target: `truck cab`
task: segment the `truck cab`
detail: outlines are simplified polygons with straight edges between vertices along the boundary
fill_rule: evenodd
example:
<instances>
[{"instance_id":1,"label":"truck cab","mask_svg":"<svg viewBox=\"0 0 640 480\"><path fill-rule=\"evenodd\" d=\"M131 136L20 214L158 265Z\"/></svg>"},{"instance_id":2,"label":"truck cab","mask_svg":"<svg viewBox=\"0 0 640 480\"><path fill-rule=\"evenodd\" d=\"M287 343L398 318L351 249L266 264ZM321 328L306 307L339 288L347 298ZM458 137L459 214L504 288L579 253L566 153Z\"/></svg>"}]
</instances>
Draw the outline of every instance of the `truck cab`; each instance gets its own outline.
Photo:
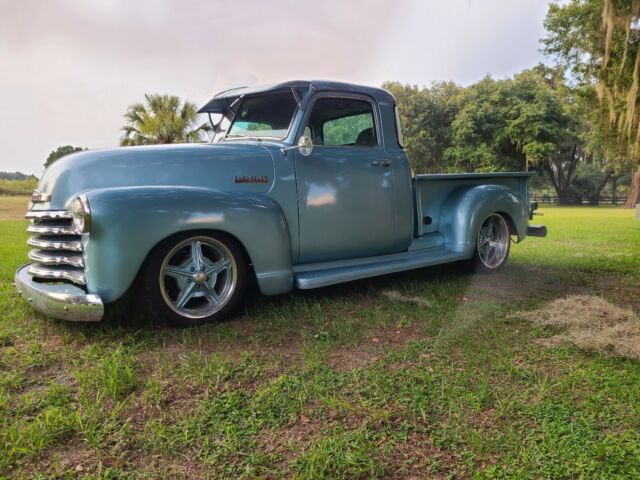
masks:
<instances>
[{"instance_id":1,"label":"truck cab","mask_svg":"<svg viewBox=\"0 0 640 480\"><path fill-rule=\"evenodd\" d=\"M264 295L284 294L294 288L313 288L420 267L463 260L486 272L497 271L506 263L512 239L518 243L528 235L544 236L546 228L527 225L536 206L528 204L528 173L413 175L403 145L395 99L382 89L326 81L295 81L263 87L239 88L221 92L199 110L210 117L214 133L210 144L163 145L86 151L59 160L45 172L29 205L31 262L16 272L16 286L34 306L51 316L73 320L100 320L106 305L119 299L129 288L138 288L151 313L177 324L190 325L215 320L231 312L240 303L248 278L253 275Z\"/></svg>"}]
</instances>

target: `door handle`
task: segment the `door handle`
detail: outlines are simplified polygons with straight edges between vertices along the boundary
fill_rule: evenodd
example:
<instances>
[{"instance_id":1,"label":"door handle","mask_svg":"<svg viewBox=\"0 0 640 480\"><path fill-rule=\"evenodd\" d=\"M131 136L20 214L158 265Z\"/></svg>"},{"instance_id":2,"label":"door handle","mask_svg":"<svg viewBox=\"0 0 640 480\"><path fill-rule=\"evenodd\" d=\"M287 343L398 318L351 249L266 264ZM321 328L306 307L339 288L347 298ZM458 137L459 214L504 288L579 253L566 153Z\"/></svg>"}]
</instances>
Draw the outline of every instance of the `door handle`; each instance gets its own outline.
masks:
<instances>
[{"instance_id":1,"label":"door handle","mask_svg":"<svg viewBox=\"0 0 640 480\"><path fill-rule=\"evenodd\" d=\"M391 166L392 165L391 161L385 160L378 160L372 162L371 165L375 166L379 166L387 168Z\"/></svg>"}]
</instances>

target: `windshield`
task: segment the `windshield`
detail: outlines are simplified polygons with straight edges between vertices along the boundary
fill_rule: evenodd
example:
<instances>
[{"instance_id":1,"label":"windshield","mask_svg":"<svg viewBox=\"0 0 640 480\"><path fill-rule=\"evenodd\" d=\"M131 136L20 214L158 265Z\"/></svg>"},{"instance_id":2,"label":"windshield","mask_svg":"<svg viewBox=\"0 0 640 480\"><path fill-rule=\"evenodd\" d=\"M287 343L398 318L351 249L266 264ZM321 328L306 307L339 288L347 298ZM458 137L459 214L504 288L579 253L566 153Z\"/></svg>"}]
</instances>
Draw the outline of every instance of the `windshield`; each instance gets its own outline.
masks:
<instances>
[{"instance_id":1,"label":"windshield","mask_svg":"<svg viewBox=\"0 0 640 480\"><path fill-rule=\"evenodd\" d=\"M261 138L284 139L287 135L297 104L292 92L278 92L276 93L262 94L248 97L242 100L235 117L231 111L228 121L232 122L229 129L224 128L228 122L223 121L221 125L227 132L223 139Z\"/></svg>"}]
</instances>

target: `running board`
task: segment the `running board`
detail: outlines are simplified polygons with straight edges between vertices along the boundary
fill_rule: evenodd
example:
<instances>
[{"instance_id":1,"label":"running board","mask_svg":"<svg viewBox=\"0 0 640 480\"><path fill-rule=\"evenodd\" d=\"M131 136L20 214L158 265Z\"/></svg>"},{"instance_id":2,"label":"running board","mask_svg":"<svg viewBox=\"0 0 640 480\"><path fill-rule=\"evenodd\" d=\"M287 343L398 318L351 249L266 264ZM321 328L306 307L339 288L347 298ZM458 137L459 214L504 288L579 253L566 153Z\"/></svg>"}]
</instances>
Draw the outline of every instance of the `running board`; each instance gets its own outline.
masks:
<instances>
[{"instance_id":1,"label":"running board","mask_svg":"<svg viewBox=\"0 0 640 480\"><path fill-rule=\"evenodd\" d=\"M295 286L300 289L311 289L376 276L462 260L466 258L462 253L449 251L444 246L422 250L358 259L301 265L294 267L294 276Z\"/></svg>"}]
</instances>

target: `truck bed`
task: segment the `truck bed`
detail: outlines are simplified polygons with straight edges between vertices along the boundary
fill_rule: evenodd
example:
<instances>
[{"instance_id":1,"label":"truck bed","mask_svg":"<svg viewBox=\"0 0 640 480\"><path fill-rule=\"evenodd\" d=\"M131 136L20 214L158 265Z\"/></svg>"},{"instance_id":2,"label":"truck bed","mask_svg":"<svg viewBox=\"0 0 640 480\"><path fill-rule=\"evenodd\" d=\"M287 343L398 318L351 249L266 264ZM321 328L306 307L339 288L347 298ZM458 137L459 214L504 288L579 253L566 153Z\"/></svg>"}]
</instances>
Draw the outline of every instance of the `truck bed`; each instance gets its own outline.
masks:
<instances>
[{"instance_id":1,"label":"truck bed","mask_svg":"<svg viewBox=\"0 0 640 480\"><path fill-rule=\"evenodd\" d=\"M440 231L440 222L442 209L447 199L458 190L466 187L483 185L487 184L507 187L519 194L526 204L528 198L527 185L528 178L536 174L525 172L501 172L499 173L475 173L453 174L419 174L414 176L412 180L415 199L415 217L416 221L415 230L417 237Z\"/></svg>"}]
</instances>

